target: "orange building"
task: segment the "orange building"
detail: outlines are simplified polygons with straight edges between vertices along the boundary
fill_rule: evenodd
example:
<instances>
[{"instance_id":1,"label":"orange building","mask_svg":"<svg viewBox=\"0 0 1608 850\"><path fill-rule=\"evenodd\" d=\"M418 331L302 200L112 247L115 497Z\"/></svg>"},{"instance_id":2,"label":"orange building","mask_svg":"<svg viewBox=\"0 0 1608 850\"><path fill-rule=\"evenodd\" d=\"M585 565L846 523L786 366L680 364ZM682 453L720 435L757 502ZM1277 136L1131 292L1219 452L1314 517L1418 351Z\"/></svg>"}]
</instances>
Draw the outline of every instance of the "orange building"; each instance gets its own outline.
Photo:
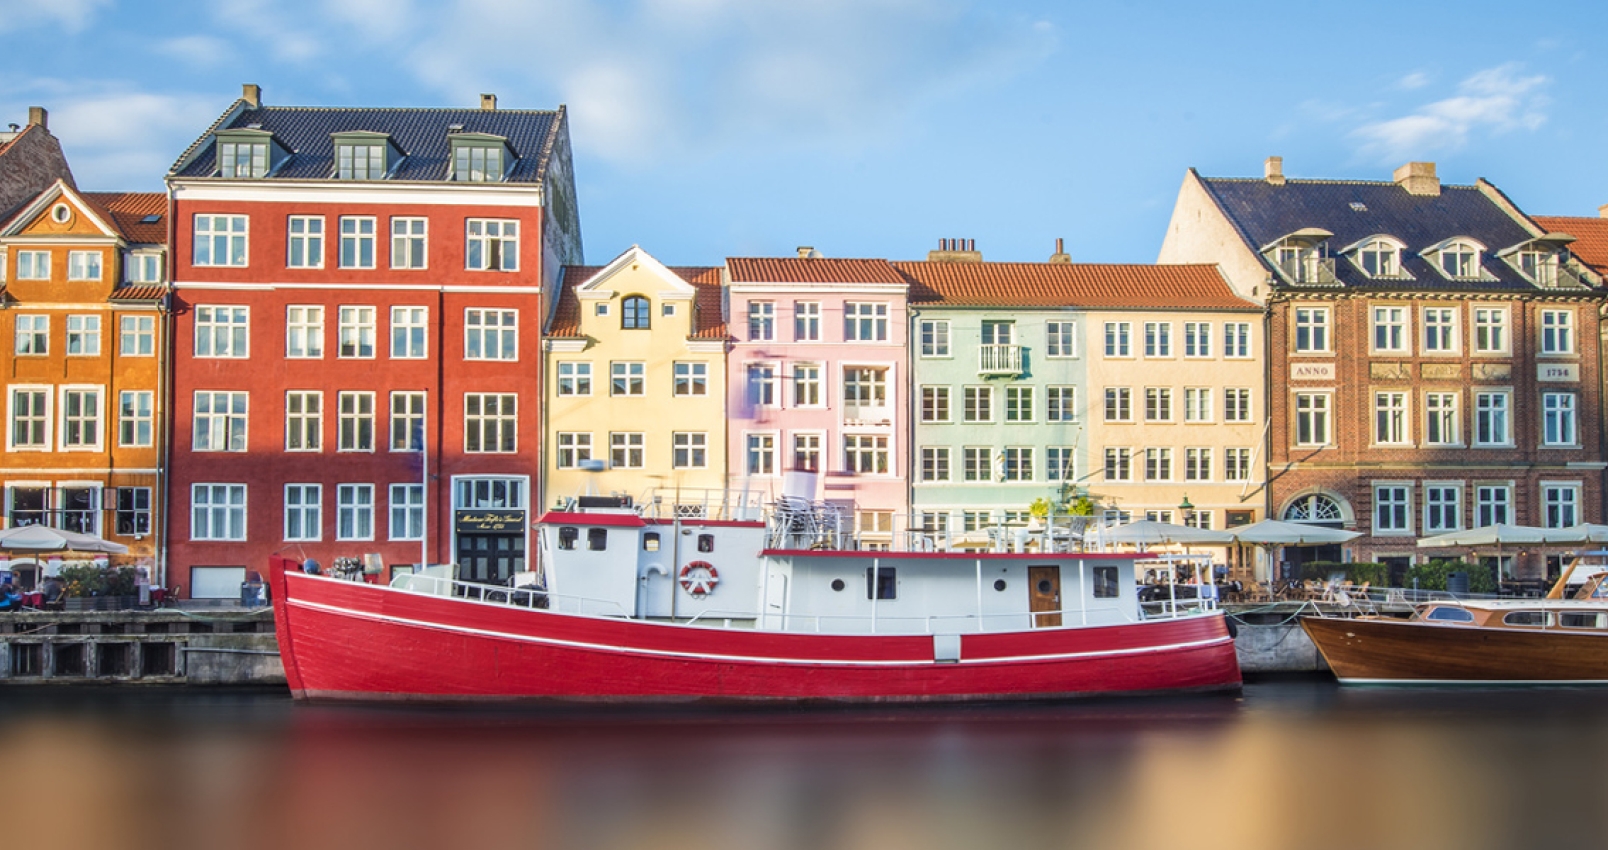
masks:
<instances>
[{"instance_id":1,"label":"orange building","mask_svg":"<svg viewBox=\"0 0 1608 850\"><path fill-rule=\"evenodd\" d=\"M154 582L160 582L163 432L162 379L165 370L167 201L162 193L84 193L59 180L0 226L0 352L5 367L5 452L0 457L3 521L7 527L39 523L99 535L129 546L129 554L111 557L112 565L146 565ZM53 556L0 562L26 588L58 567Z\"/></svg>"}]
</instances>

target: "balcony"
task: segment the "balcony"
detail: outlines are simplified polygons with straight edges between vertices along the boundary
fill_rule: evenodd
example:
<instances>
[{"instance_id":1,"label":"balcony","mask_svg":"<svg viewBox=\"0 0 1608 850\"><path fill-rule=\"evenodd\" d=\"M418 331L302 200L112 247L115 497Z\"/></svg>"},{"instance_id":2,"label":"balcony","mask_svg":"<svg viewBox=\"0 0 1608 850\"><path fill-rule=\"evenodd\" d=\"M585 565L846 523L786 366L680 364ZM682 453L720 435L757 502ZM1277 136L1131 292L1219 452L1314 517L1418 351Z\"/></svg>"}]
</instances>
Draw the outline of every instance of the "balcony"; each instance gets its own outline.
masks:
<instances>
[{"instance_id":1,"label":"balcony","mask_svg":"<svg viewBox=\"0 0 1608 850\"><path fill-rule=\"evenodd\" d=\"M986 344L979 347L978 374L984 376L1004 375L1012 376L1022 374L1023 346L1011 344Z\"/></svg>"},{"instance_id":2,"label":"balcony","mask_svg":"<svg viewBox=\"0 0 1608 850\"><path fill-rule=\"evenodd\" d=\"M1288 258L1276 264L1288 283L1300 286L1320 286L1330 287L1342 285L1337 277L1334 257L1322 258L1315 255L1309 255L1304 257Z\"/></svg>"}]
</instances>

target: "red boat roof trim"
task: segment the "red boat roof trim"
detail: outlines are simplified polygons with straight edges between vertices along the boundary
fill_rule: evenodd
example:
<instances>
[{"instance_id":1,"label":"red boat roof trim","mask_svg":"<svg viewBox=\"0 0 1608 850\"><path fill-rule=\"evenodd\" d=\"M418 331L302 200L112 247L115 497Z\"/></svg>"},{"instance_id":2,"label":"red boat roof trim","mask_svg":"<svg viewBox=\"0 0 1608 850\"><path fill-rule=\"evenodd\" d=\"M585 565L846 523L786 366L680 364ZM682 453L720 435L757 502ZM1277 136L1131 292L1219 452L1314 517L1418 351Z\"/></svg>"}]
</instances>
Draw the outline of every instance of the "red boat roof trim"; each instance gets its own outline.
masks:
<instances>
[{"instance_id":1,"label":"red boat roof trim","mask_svg":"<svg viewBox=\"0 0 1608 850\"><path fill-rule=\"evenodd\" d=\"M715 520L710 520L695 518L681 518L678 523L685 527L707 527L720 528L724 527L743 528L764 528L766 523L759 521ZM675 524L678 520L665 518L646 518L645 523L651 525L669 526Z\"/></svg>"},{"instance_id":2,"label":"red boat roof trim","mask_svg":"<svg viewBox=\"0 0 1608 850\"><path fill-rule=\"evenodd\" d=\"M859 550L821 550L765 549L760 554L767 557L774 556L878 559L893 560L961 560L965 561L986 560L1035 560L1047 562L1074 560L1143 560L1155 557L1152 553L1015 553L911 552Z\"/></svg>"},{"instance_id":3,"label":"red boat roof trim","mask_svg":"<svg viewBox=\"0 0 1608 850\"><path fill-rule=\"evenodd\" d=\"M542 516L537 522L544 524L636 527L645 525L644 521L639 515L629 514L552 511Z\"/></svg>"}]
</instances>

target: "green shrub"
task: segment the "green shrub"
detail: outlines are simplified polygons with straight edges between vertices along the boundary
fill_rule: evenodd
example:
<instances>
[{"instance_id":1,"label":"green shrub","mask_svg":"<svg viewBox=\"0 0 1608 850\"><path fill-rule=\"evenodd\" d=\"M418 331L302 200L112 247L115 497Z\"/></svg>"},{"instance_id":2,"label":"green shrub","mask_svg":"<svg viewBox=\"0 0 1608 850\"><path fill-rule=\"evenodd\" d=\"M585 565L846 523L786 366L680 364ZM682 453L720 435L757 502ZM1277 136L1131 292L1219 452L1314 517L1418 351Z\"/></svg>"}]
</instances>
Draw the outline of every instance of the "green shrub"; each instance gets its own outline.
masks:
<instances>
[{"instance_id":1,"label":"green shrub","mask_svg":"<svg viewBox=\"0 0 1608 850\"><path fill-rule=\"evenodd\" d=\"M1331 575L1343 571L1344 565L1338 562L1322 561L1310 561L1301 565L1299 578L1303 580L1316 581L1328 581Z\"/></svg>"},{"instance_id":2,"label":"green shrub","mask_svg":"<svg viewBox=\"0 0 1608 850\"><path fill-rule=\"evenodd\" d=\"M1488 594L1497 592L1497 584L1493 571L1488 567L1459 560L1436 559L1427 564L1414 564L1409 568L1406 578L1406 586L1415 586L1423 590L1446 590L1448 575L1453 572L1467 572L1469 579L1469 591L1473 593Z\"/></svg>"},{"instance_id":3,"label":"green shrub","mask_svg":"<svg viewBox=\"0 0 1608 850\"><path fill-rule=\"evenodd\" d=\"M136 591L135 570L131 567L105 568L90 563L64 566L59 573L69 595L77 597L133 595Z\"/></svg>"},{"instance_id":4,"label":"green shrub","mask_svg":"<svg viewBox=\"0 0 1608 850\"><path fill-rule=\"evenodd\" d=\"M1380 588L1385 587L1388 580L1389 571L1386 564L1374 562L1357 562L1344 565L1347 579L1354 584L1360 585L1366 583L1371 587Z\"/></svg>"}]
</instances>

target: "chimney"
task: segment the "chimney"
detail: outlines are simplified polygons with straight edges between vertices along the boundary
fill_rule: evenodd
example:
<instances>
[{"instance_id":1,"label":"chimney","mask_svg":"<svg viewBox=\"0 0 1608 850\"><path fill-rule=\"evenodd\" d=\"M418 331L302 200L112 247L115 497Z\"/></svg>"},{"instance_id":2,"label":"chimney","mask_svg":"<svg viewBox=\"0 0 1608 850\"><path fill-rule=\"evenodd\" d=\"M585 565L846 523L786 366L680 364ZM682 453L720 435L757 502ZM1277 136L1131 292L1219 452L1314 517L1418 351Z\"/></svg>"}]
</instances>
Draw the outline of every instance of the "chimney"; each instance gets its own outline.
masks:
<instances>
[{"instance_id":1,"label":"chimney","mask_svg":"<svg viewBox=\"0 0 1608 850\"><path fill-rule=\"evenodd\" d=\"M1064 239L1059 237L1056 240L1056 246L1055 253L1049 258L1048 262L1052 264L1071 264L1071 257L1064 250Z\"/></svg>"},{"instance_id":2,"label":"chimney","mask_svg":"<svg viewBox=\"0 0 1608 850\"><path fill-rule=\"evenodd\" d=\"M1271 185L1284 185L1286 181L1282 169L1282 156L1268 156L1264 162L1264 180Z\"/></svg>"},{"instance_id":3,"label":"chimney","mask_svg":"<svg viewBox=\"0 0 1608 850\"><path fill-rule=\"evenodd\" d=\"M975 249L975 240L969 239L954 239L947 238L941 239L938 250L928 252L928 262L982 262L982 254Z\"/></svg>"},{"instance_id":4,"label":"chimney","mask_svg":"<svg viewBox=\"0 0 1608 850\"><path fill-rule=\"evenodd\" d=\"M497 96L493 93L483 93L480 97L481 110L494 111L497 107Z\"/></svg>"},{"instance_id":5,"label":"chimney","mask_svg":"<svg viewBox=\"0 0 1608 850\"><path fill-rule=\"evenodd\" d=\"M822 258L823 255L811 246L797 246L797 257L803 259Z\"/></svg>"},{"instance_id":6,"label":"chimney","mask_svg":"<svg viewBox=\"0 0 1608 850\"><path fill-rule=\"evenodd\" d=\"M1440 192L1440 183L1437 176L1435 162L1410 162L1395 170L1393 176L1394 182L1403 188L1410 194L1424 196L1438 196Z\"/></svg>"},{"instance_id":7,"label":"chimney","mask_svg":"<svg viewBox=\"0 0 1608 850\"><path fill-rule=\"evenodd\" d=\"M48 113L46 109L42 107L34 106L29 108L28 125L38 125L42 129L48 129Z\"/></svg>"},{"instance_id":8,"label":"chimney","mask_svg":"<svg viewBox=\"0 0 1608 850\"><path fill-rule=\"evenodd\" d=\"M1608 203L1599 207L1598 211L1599 217L1604 218L1608 218Z\"/></svg>"},{"instance_id":9,"label":"chimney","mask_svg":"<svg viewBox=\"0 0 1608 850\"><path fill-rule=\"evenodd\" d=\"M257 84L249 84L243 84L241 99L245 101L250 108L260 108L262 105L261 86Z\"/></svg>"}]
</instances>

